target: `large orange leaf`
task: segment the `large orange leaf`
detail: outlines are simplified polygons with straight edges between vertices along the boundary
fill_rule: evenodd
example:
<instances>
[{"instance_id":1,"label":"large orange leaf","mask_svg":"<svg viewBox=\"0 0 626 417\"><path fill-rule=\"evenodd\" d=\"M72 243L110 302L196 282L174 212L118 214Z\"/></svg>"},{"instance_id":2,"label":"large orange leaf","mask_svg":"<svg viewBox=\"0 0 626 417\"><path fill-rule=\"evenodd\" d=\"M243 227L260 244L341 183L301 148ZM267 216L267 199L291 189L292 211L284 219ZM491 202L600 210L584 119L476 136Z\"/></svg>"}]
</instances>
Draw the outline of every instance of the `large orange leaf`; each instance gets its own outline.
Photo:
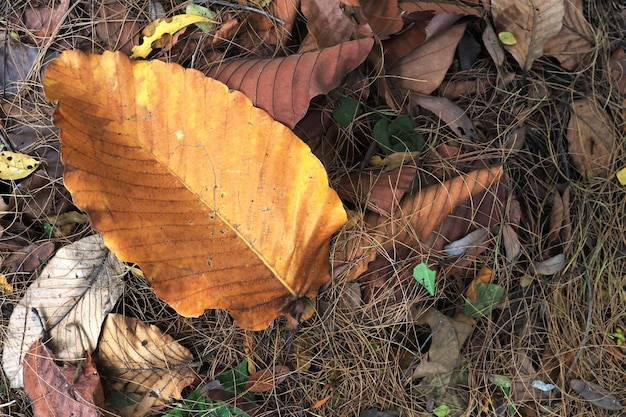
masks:
<instances>
[{"instance_id":1,"label":"large orange leaf","mask_svg":"<svg viewBox=\"0 0 626 417\"><path fill-rule=\"evenodd\" d=\"M254 105L265 110L277 120L292 128L303 118L309 107L310 100L317 95L324 94L339 86L346 74L362 63L368 55L373 45L373 39L367 38L343 43L317 51L277 58L249 58L230 61L210 69L208 75L227 84L230 88L242 91L253 101Z\"/></svg>"},{"instance_id":2,"label":"large orange leaf","mask_svg":"<svg viewBox=\"0 0 626 417\"><path fill-rule=\"evenodd\" d=\"M263 329L277 316L294 312L301 297L312 297L329 279L329 238L346 220L346 214L336 193L330 187L323 166L291 131L252 105L244 95L196 71L156 61L132 61L120 53L90 55L77 51L66 51L48 67L44 82L46 97L60 102L54 119L61 130L62 154L66 167L65 184L77 204L90 214L94 227L103 235L106 245L121 259L138 263L161 298L184 316L198 316L207 308L228 308L242 328Z\"/></svg>"}]
</instances>

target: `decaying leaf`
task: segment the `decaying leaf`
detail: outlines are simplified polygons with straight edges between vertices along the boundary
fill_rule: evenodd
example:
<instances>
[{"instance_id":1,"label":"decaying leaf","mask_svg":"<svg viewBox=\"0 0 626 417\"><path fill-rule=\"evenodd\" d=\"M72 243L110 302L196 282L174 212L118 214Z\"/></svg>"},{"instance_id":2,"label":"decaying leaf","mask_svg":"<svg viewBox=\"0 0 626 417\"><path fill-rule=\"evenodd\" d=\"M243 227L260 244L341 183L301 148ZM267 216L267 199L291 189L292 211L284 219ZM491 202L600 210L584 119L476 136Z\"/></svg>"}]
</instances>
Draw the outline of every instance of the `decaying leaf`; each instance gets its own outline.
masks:
<instances>
[{"instance_id":1,"label":"decaying leaf","mask_svg":"<svg viewBox=\"0 0 626 417\"><path fill-rule=\"evenodd\" d=\"M124 417L141 417L150 413L151 408L167 404L170 398L180 399L182 389L193 382L195 373L191 367L193 355L170 336L163 333L155 326L146 324L137 319L117 314L109 314L102 330L97 360L107 391L117 393L118 397L124 398L125 402L110 408Z\"/></svg>"},{"instance_id":2,"label":"decaying leaf","mask_svg":"<svg viewBox=\"0 0 626 417\"><path fill-rule=\"evenodd\" d=\"M574 165L582 175L588 178L596 176L601 177L607 177L613 159L616 140L616 136L612 127L613 125L604 109L600 108L591 97L573 101L571 114L566 136L570 145L568 151Z\"/></svg>"},{"instance_id":3,"label":"decaying leaf","mask_svg":"<svg viewBox=\"0 0 626 417\"><path fill-rule=\"evenodd\" d=\"M172 17L160 18L150 23L143 31L143 40L141 45L137 45L132 48L132 53L131 58L146 58L152 52L153 48L161 48L168 44L173 34L190 25L202 22L211 24L211 20L202 16L191 14L180 14Z\"/></svg>"},{"instance_id":4,"label":"decaying leaf","mask_svg":"<svg viewBox=\"0 0 626 417\"><path fill-rule=\"evenodd\" d=\"M473 327L469 325L446 316L434 308L430 308L416 319L418 324L428 324L432 332L432 342L426 357L418 364L413 373L413 379L423 378L418 387L419 391L428 395L442 395L445 390L456 367L460 365L461 350L467 339L473 331Z\"/></svg>"},{"instance_id":5,"label":"decaying leaf","mask_svg":"<svg viewBox=\"0 0 626 417\"><path fill-rule=\"evenodd\" d=\"M271 390L285 380L290 371L289 367L282 365L278 365L271 368L258 371L251 375L246 383L246 388L251 392L265 392Z\"/></svg>"},{"instance_id":6,"label":"decaying leaf","mask_svg":"<svg viewBox=\"0 0 626 417\"><path fill-rule=\"evenodd\" d=\"M23 387L22 372L22 364L24 356L30 347L41 335L41 328L31 309L36 307L52 340L51 345L59 359L68 360L77 360L83 358L86 351L91 353L96 347L102 323L123 291L123 279L124 265L105 247L99 235L93 235L59 249L54 257L46 266L37 279L28 289L22 300L16 305L10 318L2 357L3 368L13 387Z\"/></svg>"},{"instance_id":7,"label":"decaying leaf","mask_svg":"<svg viewBox=\"0 0 626 417\"><path fill-rule=\"evenodd\" d=\"M416 104L432 112L436 115L452 129L459 138L474 142L478 142L478 135L472 123L469 118L462 109L446 98L429 96L418 94L412 94L410 98L412 104Z\"/></svg>"},{"instance_id":8,"label":"decaying leaf","mask_svg":"<svg viewBox=\"0 0 626 417\"><path fill-rule=\"evenodd\" d=\"M74 416L89 417L103 416L99 409L104 405L104 396L99 374L88 353L85 360L75 365L69 365L61 367L55 363L55 355L38 339L30 348L24 359L24 389L31 401L34 415L38 417Z\"/></svg>"},{"instance_id":9,"label":"decaying leaf","mask_svg":"<svg viewBox=\"0 0 626 417\"><path fill-rule=\"evenodd\" d=\"M511 53L524 72L528 71L535 60L543 54L545 44L561 30L565 9L562 0L491 0L491 8L495 26L497 33L510 32L516 40L515 44L505 45L505 49Z\"/></svg>"},{"instance_id":10,"label":"decaying leaf","mask_svg":"<svg viewBox=\"0 0 626 417\"><path fill-rule=\"evenodd\" d=\"M24 154L3 150L0 153L0 179L5 180L17 180L25 178L36 170L42 162Z\"/></svg>"},{"instance_id":11,"label":"decaying leaf","mask_svg":"<svg viewBox=\"0 0 626 417\"><path fill-rule=\"evenodd\" d=\"M122 54L87 55L79 51L67 51L49 65L44 83L47 97L61 101L54 120L60 128L66 171L64 181L76 204L86 210L107 244L121 259L134 261L139 265L159 296L184 316L198 316L208 308L227 308L242 327L253 330L263 329L280 314L298 314L300 298L315 296L319 288L329 280L329 258L330 236L348 220L340 199L329 186L324 168L308 147L288 129L257 108L242 94L196 71L157 61L132 61Z\"/></svg>"},{"instance_id":12,"label":"decaying leaf","mask_svg":"<svg viewBox=\"0 0 626 417\"><path fill-rule=\"evenodd\" d=\"M292 128L303 118L309 107L310 100L317 95L326 93L339 85L347 73L362 63L372 49L373 38L347 42L317 51L277 58L259 59L254 58L234 60L219 64L208 71L207 75L222 82L232 89L239 90L252 100L254 105L266 111L275 119Z\"/></svg>"},{"instance_id":13,"label":"decaying leaf","mask_svg":"<svg viewBox=\"0 0 626 417\"><path fill-rule=\"evenodd\" d=\"M605 388L597 384L580 379L572 379L569 383L571 388L579 394L586 400L600 408L611 411L618 411L623 409L623 407L618 399Z\"/></svg>"}]
</instances>

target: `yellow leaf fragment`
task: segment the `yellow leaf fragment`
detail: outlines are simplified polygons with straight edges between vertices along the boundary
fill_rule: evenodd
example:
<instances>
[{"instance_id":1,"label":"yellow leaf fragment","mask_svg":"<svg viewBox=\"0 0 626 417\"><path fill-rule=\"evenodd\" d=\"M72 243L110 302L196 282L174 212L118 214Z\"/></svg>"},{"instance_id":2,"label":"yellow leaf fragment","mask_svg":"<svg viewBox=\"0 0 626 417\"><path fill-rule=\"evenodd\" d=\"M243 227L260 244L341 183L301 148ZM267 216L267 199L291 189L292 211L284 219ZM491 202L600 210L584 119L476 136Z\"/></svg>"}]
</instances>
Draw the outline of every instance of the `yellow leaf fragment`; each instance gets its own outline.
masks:
<instances>
[{"instance_id":1,"label":"yellow leaf fragment","mask_svg":"<svg viewBox=\"0 0 626 417\"><path fill-rule=\"evenodd\" d=\"M12 294L13 292L13 288L11 284L9 283L5 274L0 274L0 288L4 293L8 294Z\"/></svg>"},{"instance_id":2,"label":"yellow leaf fragment","mask_svg":"<svg viewBox=\"0 0 626 417\"><path fill-rule=\"evenodd\" d=\"M5 150L0 153L0 179L5 180L17 180L25 178L35 171L41 163L41 162L25 154L8 151Z\"/></svg>"},{"instance_id":3,"label":"yellow leaf fragment","mask_svg":"<svg viewBox=\"0 0 626 417\"><path fill-rule=\"evenodd\" d=\"M517 40L512 32L505 31L498 33L498 37L503 44L506 45L513 45L517 44Z\"/></svg>"},{"instance_id":4,"label":"yellow leaf fragment","mask_svg":"<svg viewBox=\"0 0 626 417\"><path fill-rule=\"evenodd\" d=\"M621 185L626 185L626 168L621 168L616 174L616 176Z\"/></svg>"},{"instance_id":5,"label":"yellow leaf fragment","mask_svg":"<svg viewBox=\"0 0 626 417\"><path fill-rule=\"evenodd\" d=\"M171 17L160 18L150 23L143 31L143 41L141 45L137 45L132 48L132 53L131 58L145 58L151 53L153 48L161 48L169 42L169 37L180 30L192 24L203 22L207 23L214 22L206 17L190 14L182 14Z\"/></svg>"}]
</instances>

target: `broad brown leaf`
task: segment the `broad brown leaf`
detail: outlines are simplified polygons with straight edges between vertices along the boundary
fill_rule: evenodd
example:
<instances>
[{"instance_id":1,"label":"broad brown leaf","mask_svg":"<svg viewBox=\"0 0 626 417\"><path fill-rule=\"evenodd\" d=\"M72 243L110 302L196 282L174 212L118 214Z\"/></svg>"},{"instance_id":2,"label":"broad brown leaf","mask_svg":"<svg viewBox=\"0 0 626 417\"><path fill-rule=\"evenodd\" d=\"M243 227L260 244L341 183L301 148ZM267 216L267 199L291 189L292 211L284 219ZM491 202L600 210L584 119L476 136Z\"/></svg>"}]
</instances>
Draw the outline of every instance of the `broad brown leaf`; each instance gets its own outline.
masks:
<instances>
[{"instance_id":1,"label":"broad brown leaf","mask_svg":"<svg viewBox=\"0 0 626 417\"><path fill-rule=\"evenodd\" d=\"M404 200L394 216L390 217L371 212L366 215L364 227L366 233L360 234L351 230L338 236L334 259L335 267L351 267L346 279L350 281L359 277L367 268L369 263L375 259L379 251L390 251L398 241L404 246L410 247L427 240L429 236L456 207L474 195L485 191L495 184L502 174L502 167L495 167L473 171L469 173L423 189L413 196Z\"/></svg>"},{"instance_id":2,"label":"broad brown leaf","mask_svg":"<svg viewBox=\"0 0 626 417\"><path fill-rule=\"evenodd\" d=\"M131 62L123 53L88 55L78 51L67 51L49 65L44 83L47 97L61 101L55 119L60 128L64 162L66 166L65 184L73 195L75 203L89 213L95 228L101 232L107 245L122 259L138 263L160 297L184 316L198 316L208 308L228 308L242 328L261 330L279 315L293 313L301 297L314 297L320 287L328 281L330 236L346 221L346 214L336 193L330 189L323 166L291 131L257 108L242 94L196 71L156 61Z\"/></svg>"},{"instance_id":3,"label":"broad brown leaf","mask_svg":"<svg viewBox=\"0 0 626 417\"><path fill-rule=\"evenodd\" d=\"M301 8L302 12L307 21L307 28L310 34L314 37L317 49L325 48L334 46L342 42L352 40L357 38L356 28L352 21L342 12L339 0L302 0Z\"/></svg>"},{"instance_id":4,"label":"broad brown leaf","mask_svg":"<svg viewBox=\"0 0 626 417\"><path fill-rule=\"evenodd\" d=\"M513 45L505 45L505 49L511 53L522 69L526 71L530 69L534 61L543 54L545 44L561 30L565 10L563 0L492 0L492 12L495 26L498 33L505 31L513 34L517 43Z\"/></svg>"},{"instance_id":5,"label":"broad brown leaf","mask_svg":"<svg viewBox=\"0 0 626 417\"><path fill-rule=\"evenodd\" d=\"M363 62L373 46L373 38L346 42L318 51L292 55L286 57L261 59L252 58L230 61L210 69L207 75L225 83L228 87L241 91L252 100L254 105L266 111L277 120L292 128L307 112L310 100L317 95L324 94L339 86L345 75Z\"/></svg>"},{"instance_id":6,"label":"broad brown leaf","mask_svg":"<svg viewBox=\"0 0 626 417\"><path fill-rule=\"evenodd\" d=\"M434 37L402 58L396 63L387 68L387 72L398 87L415 92L425 94L430 94L439 86L451 64L459 41L465 30L466 24L454 25L448 30Z\"/></svg>"},{"instance_id":7,"label":"broad brown leaf","mask_svg":"<svg viewBox=\"0 0 626 417\"><path fill-rule=\"evenodd\" d=\"M172 398L181 399L181 390L193 382L196 375L191 366L193 357L189 350L182 346L170 336L161 332L156 326L146 324L137 319L117 314L109 314L102 330L97 359L102 373L106 390L126 400L109 408L124 417L140 417L150 413L152 408L165 405Z\"/></svg>"},{"instance_id":8,"label":"broad brown leaf","mask_svg":"<svg viewBox=\"0 0 626 417\"><path fill-rule=\"evenodd\" d=\"M70 365L60 368L54 361L55 357L41 341L37 340L29 350L24 359L24 390L31 400L34 413L36 417L54 417L71 416L94 417L103 415L97 408L104 406L104 396L98 372L89 355L82 363L77 366Z\"/></svg>"},{"instance_id":9,"label":"broad brown leaf","mask_svg":"<svg viewBox=\"0 0 626 417\"><path fill-rule=\"evenodd\" d=\"M584 177L589 177L597 176L606 177L612 162L615 149L616 136L611 126L613 125L604 109L600 108L593 99L585 98L572 102L572 111L567 131L567 137L569 144L569 154L574 165Z\"/></svg>"}]
</instances>

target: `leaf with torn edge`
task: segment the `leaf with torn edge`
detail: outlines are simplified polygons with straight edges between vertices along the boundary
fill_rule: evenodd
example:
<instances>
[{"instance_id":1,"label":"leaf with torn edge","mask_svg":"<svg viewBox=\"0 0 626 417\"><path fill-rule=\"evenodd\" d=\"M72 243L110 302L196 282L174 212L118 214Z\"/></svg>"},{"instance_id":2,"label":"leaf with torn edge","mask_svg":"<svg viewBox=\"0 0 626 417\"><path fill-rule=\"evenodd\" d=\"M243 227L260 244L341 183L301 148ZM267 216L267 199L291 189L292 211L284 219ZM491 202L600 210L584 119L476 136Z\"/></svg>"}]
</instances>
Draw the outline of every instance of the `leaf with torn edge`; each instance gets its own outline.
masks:
<instances>
[{"instance_id":1,"label":"leaf with torn edge","mask_svg":"<svg viewBox=\"0 0 626 417\"><path fill-rule=\"evenodd\" d=\"M413 271L413 275L414 279L424 287L432 297L435 295L435 290L436 280L435 282L436 275L436 271L430 269L426 263L420 263L415 267Z\"/></svg>"},{"instance_id":2,"label":"leaf with torn edge","mask_svg":"<svg viewBox=\"0 0 626 417\"><path fill-rule=\"evenodd\" d=\"M465 303L464 314L473 318L479 318L488 315L500 303L504 295L504 288L500 285L489 283L480 283L476 285L476 301L473 301L468 298Z\"/></svg>"},{"instance_id":3,"label":"leaf with torn edge","mask_svg":"<svg viewBox=\"0 0 626 417\"><path fill-rule=\"evenodd\" d=\"M240 91L229 91L227 86L196 71L158 61L132 61L124 54L106 52L102 55L89 55L79 51L66 51L48 66L44 86L47 98L61 101L54 120L60 129L65 169L64 181L76 204L88 212L96 229L102 234L107 245L120 259L137 262L159 296L183 316L199 316L208 308L228 309L241 327L252 330L263 329L279 315L298 315L305 298L315 297L320 287L329 281L330 238L347 220L346 212L335 191L330 188L324 167L307 146L290 130L253 105Z\"/></svg>"},{"instance_id":4,"label":"leaf with torn edge","mask_svg":"<svg viewBox=\"0 0 626 417\"><path fill-rule=\"evenodd\" d=\"M492 0L491 8L495 26L497 33L507 32L511 34L509 39L516 39L515 43L505 44L505 49L511 53L524 72L528 71L535 60L543 54L545 44L561 30L565 11L563 0Z\"/></svg>"},{"instance_id":5,"label":"leaf with torn edge","mask_svg":"<svg viewBox=\"0 0 626 417\"><path fill-rule=\"evenodd\" d=\"M85 351L92 352L96 347L102 323L123 292L124 284L122 278L125 267L104 245L99 235L92 235L59 249L54 257L50 260L37 279L31 284L23 298L15 307L10 318L2 358L2 366L11 383L11 387L17 388L23 386L22 371L23 358L29 348L41 335L41 328L31 309L36 307L50 336L58 359L67 360L78 360L84 357Z\"/></svg>"},{"instance_id":6,"label":"leaf with torn edge","mask_svg":"<svg viewBox=\"0 0 626 417\"><path fill-rule=\"evenodd\" d=\"M25 178L34 172L42 162L24 154L3 150L0 153L0 180L17 180Z\"/></svg>"},{"instance_id":7,"label":"leaf with torn edge","mask_svg":"<svg viewBox=\"0 0 626 417\"><path fill-rule=\"evenodd\" d=\"M184 28L192 24L196 24L201 22L208 23L217 23L209 19L200 15L190 14L180 14L172 17L160 18L150 23L142 32L144 36L141 45L137 45L132 48L132 53L131 58L146 58L152 52L153 48L161 48L169 42L169 37Z\"/></svg>"},{"instance_id":8,"label":"leaf with torn edge","mask_svg":"<svg viewBox=\"0 0 626 417\"><path fill-rule=\"evenodd\" d=\"M150 413L152 408L167 404L171 398L181 399L181 390L193 382L195 377L192 367L193 356L187 349L179 344L170 336L163 333L155 326L146 324L137 319L110 313L103 327L97 359L107 392L116 392L118 397L126 398L126 404L115 404L114 411L125 417L141 417Z\"/></svg>"},{"instance_id":9,"label":"leaf with torn edge","mask_svg":"<svg viewBox=\"0 0 626 417\"><path fill-rule=\"evenodd\" d=\"M61 367L55 363L55 357L41 341L37 340L30 348L24 359L24 389L32 403L34 415L39 417L64 415L68 416L97 417L102 415L99 409L104 405L104 395L98 372L88 353L85 360L76 365L69 365Z\"/></svg>"}]
</instances>

